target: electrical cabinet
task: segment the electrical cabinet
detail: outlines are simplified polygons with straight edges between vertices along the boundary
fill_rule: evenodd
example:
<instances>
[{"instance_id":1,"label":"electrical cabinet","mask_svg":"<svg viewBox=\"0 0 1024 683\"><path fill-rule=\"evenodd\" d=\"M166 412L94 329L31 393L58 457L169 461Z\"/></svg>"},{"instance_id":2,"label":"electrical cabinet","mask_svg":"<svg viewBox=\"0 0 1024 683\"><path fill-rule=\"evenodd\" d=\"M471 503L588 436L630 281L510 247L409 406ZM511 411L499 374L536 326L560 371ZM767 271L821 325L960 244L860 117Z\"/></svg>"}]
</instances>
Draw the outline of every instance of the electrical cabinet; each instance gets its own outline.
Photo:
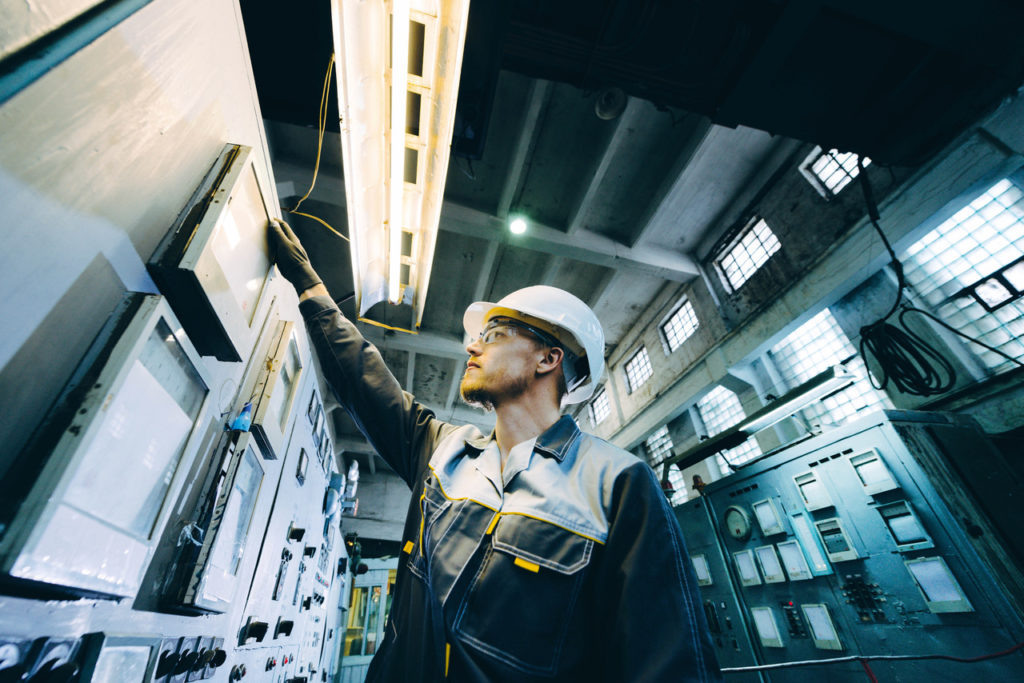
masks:
<instances>
[{"instance_id":1,"label":"electrical cabinet","mask_svg":"<svg viewBox=\"0 0 1024 683\"><path fill-rule=\"evenodd\" d=\"M27 449L5 478L0 562L7 576L74 594L134 597L198 445L199 435L207 422L207 399L210 385L206 368L163 297L142 294L128 296L108 321Z\"/></svg>"},{"instance_id":2,"label":"electrical cabinet","mask_svg":"<svg viewBox=\"0 0 1024 683\"><path fill-rule=\"evenodd\" d=\"M270 218L250 147L228 144L223 150L151 258L147 268L166 296L202 355L209 355L223 361L241 361L248 356L260 330L259 307L271 266L266 229Z\"/></svg>"},{"instance_id":3,"label":"electrical cabinet","mask_svg":"<svg viewBox=\"0 0 1024 683\"><path fill-rule=\"evenodd\" d=\"M939 654L970 658L1000 652L1024 640L1024 627L1019 606L1020 567L1012 559L997 522L984 513L968 482L958 474L969 459L991 447L971 423L946 415L888 411L775 452L704 488L702 497L675 508L688 545L720 662L724 668L835 658L840 656ZM1024 677L1024 657L1020 653L963 665L931 660L870 662L880 680L944 680L964 677L1014 681ZM855 662L730 675L729 680L803 681L820 678L838 682L864 680L864 669ZM973 454L949 455L969 443Z\"/></svg>"}]
</instances>

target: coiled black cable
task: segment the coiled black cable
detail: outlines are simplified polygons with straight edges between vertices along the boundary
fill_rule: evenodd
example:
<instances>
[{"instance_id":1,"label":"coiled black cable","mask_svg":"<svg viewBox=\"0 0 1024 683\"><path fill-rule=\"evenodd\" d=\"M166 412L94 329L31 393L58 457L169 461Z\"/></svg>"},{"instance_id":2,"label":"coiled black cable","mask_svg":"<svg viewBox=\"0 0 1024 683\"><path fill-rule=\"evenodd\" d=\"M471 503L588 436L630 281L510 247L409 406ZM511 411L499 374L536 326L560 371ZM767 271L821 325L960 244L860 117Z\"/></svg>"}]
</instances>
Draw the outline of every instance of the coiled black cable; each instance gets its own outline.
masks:
<instances>
[{"instance_id":1,"label":"coiled black cable","mask_svg":"<svg viewBox=\"0 0 1024 683\"><path fill-rule=\"evenodd\" d=\"M862 157L858 156L857 164L859 181L867 207L869 220L880 236L890 256L897 281L896 299L887 313L877 321L860 329L860 354L867 360L869 351L877 361L881 374L881 381L877 386L871 378L872 386L884 390L890 382L902 393L920 396L931 396L946 393L956 385L956 372L951 362L921 336L913 332L906 323L905 316L909 313L917 313L925 316L950 331L1019 365L1024 366L1019 360L954 328L928 311L904 304L897 318L901 328L886 322L901 307L905 285L903 268L886 236L878 223L880 216L870 183L865 172Z\"/></svg>"}]
</instances>

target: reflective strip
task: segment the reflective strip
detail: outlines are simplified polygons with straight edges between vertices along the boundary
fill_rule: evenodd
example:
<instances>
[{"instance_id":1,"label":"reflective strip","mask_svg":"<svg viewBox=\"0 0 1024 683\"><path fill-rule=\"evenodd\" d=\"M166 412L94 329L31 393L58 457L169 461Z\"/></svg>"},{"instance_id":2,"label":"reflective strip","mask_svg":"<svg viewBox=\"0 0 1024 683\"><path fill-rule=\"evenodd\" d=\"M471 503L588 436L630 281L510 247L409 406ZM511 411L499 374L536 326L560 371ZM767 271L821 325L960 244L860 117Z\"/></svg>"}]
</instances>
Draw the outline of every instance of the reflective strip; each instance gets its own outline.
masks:
<instances>
[{"instance_id":1,"label":"reflective strip","mask_svg":"<svg viewBox=\"0 0 1024 683\"><path fill-rule=\"evenodd\" d=\"M539 572L540 565L528 561L518 557L514 558L514 564L525 569L535 573Z\"/></svg>"},{"instance_id":2,"label":"reflective strip","mask_svg":"<svg viewBox=\"0 0 1024 683\"><path fill-rule=\"evenodd\" d=\"M403 548L403 552L407 554L411 553L414 547L414 543L410 540L411 541L407 541Z\"/></svg>"},{"instance_id":3,"label":"reflective strip","mask_svg":"<svg viewBox=\"0 0 1024 683\"><path fill-rule=\"evenodd\" d=\"M501 513L496 513L489 524L485 532L485 535L490 535L493 531L497 524Z\"/></svg>"},{"instance_id":4,"label":"reflective strip","mask_svg":"<svg viewBox=\"0 0 1024 683\"><path fill-rule=\"evenodd\" d=\"M451 648L450 643L446 643L445 656L445 676L447 679L449 671L450 655Z\"/></svg>"},{"instance_id":5,"label":"reflective strip","mask_svg":"<svg viewBox=\"0 0 1024 683\"><path fill-rule=\"evenodd\" d=\"M423 543L425 520L425 512L423 503L425 499L425 491L420 498L420 509L421 515L419 535L419 543L420 555L423 556Z\"/></svg>"}]
</instances>

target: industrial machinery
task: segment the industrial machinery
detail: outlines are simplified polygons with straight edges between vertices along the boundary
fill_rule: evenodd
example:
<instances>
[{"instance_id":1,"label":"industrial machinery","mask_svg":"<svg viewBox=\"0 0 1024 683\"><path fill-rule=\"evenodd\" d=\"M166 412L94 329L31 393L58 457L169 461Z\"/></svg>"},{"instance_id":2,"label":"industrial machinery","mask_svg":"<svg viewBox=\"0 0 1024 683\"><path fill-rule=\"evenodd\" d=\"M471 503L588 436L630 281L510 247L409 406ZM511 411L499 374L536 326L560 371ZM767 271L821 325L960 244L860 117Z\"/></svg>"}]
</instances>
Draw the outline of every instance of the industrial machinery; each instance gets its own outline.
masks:
<instances>
[{"instance_id":1,"label":"industrial machinery","mask_svg":"<svg viewBox=\"0 0 1024 683\"><path fill-rule=\"evenodd\" d=\"M274 274L264 235L269 214L246 148L228 144L149 263L160 294L128 293L110 318L29 443L4 476L0 507L0 681L148 683L178 683L201 680L305 683L332 680L339 642L347 575L340 523L346 484L337 462L311 351L290 284Z\"/></svg>"},{"instance_id":2,"label":"industrial machinery","mask_svg":"<svg viewBox=\"0 0 1024 683\"><path fill-rule=\"evenodd\" d=\"M880 680L1020 680L1024 675L1022 601L1024 582L1014 548L1012 520L993 513L1003 497L1005 516L1018 517L1011 490L992 485L982 505L981 479L1013 476L981 432L968 421L944 414L885 411L781 449L708 486L701 497L675 508L685 536L718 656L724 669L802 662L798 665L729 673L726 681L865 681L870 670ZM971 662L917 658L937 655Z\"/></svg>"}]
</instances>

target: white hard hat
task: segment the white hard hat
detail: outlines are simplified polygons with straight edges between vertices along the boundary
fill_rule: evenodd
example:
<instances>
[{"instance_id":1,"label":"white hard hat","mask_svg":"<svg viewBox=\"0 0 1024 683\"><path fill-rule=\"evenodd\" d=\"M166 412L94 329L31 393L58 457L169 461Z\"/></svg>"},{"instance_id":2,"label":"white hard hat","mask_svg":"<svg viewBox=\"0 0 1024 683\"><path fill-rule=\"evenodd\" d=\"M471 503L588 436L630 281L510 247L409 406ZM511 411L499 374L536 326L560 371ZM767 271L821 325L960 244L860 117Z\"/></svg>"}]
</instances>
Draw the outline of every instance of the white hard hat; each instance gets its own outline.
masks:
<instances>
[{"instance_id":1,"label":"white hard hat","mask_svg":"<svg viewBox=\"0 0 1024 683\"><path fill-rule=\"evenodd\" d=\"M564 400L569 405L587 400L593 393L603 374L604 335L600 322L587 304L568 292L554 287L538 285L521 289L511 293L495 303L481 301L473 303L467 309L463 319L464 329L471 339L477 338L490 318L500 316L519 319L544 331L566 346L565 350L579 358L585 365L585 371L577 373L586 377L579 385L569 387L569 392ZM572 373L570 368L565 368L567 380Z\"/></svg>"}]
</instances>

